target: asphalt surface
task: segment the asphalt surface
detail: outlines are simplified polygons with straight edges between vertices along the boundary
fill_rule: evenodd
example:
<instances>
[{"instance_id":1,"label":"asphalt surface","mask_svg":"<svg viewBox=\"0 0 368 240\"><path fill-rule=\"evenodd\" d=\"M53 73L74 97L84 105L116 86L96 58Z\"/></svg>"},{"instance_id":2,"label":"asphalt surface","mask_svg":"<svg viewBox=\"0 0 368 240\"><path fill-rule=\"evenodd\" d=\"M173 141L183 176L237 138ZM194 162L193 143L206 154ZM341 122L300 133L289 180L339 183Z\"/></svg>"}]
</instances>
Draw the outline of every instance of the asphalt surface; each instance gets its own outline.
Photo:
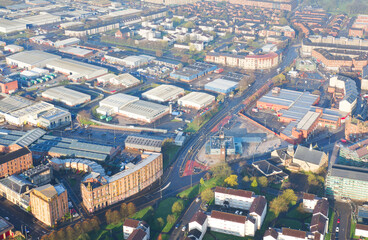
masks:
<instances>
[{"instance_id":1,"label":"asphalt surface","mask_svg":"<svg viewBox=\"0 0 368 240\"><path fill-rule=\"evenodd\" d=\"M330 238L333 239L339 239L341 240L350 239L350 232L351 212L351 207L349 203L345 202L335 202L335 208L336 214L334 220L334 226L332 236L336 238ZM336 229L337 225L339 227L339 231L340 232L336 233ZM340 224L337 224L337 219L339 218L340 220Z\"/></svg>"}]
</instances>

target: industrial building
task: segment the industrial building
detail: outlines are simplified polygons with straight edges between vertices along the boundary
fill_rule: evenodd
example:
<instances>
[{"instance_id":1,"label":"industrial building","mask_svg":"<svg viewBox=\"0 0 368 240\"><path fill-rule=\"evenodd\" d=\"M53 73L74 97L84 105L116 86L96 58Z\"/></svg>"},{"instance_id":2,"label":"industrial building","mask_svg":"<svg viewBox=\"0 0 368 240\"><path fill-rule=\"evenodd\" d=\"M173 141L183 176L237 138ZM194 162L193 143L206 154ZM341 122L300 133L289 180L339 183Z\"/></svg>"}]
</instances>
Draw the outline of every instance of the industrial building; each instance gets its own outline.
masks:
<instances>
[{"instance_id":1,"label":"industrial building","mask_svg":"<svg viewBox=\"0 0 368 240\"><path fill-rule=\"evenodd\" d=\"M93 55L93 51L91 50L77 47L73 47L69 46L68 47L60 48L59 50L60 52L85 58L90 56Z\"/></svg>"},{"instance_id":2,"label":"industrial building","mask_svg":"<svg viewBox=\"0 0 368 240\"><path fill-rule=\"evenodd\" d=\"M159 86L147 91L142 94L142 97L149 100L160 102L166 102L175 100L179 97L183 95L184 95L185 92L183 88L178 87L171 85L163 84Z\"/></svg>"},{"instance_id":3,"label":"industrial building","mask_svg":"<svg viewBox=\"0 0 368 240\"><path fill-rule=\"evenodd\" d=\"M25 25L38 26L49 24L56 23L61 21L61 17L44 12L41 13L37 15L28 16L21 18L17 19L18 22L21 22L27 24Z\"/></svg>"},{"instance_id":4,"label":"industrial building","mask_svg":"<svg viewBox=\"0 0 368 240\"><path fill-rule=\"evenodd\" d=\"M106 61L113 64L117 64L132 68L140 67L141 66L145 65L151 62L156 58L151 56L146 55L130 56L128 54L117 52L113 52L115 53L110 53L105 55L104 57Z\"/></svg>"},{"instance_id":5,"label":"industrial building","mask_svg":"<svg viewBox=\"0 0 368 240\"><path fill-rule=\"evenodd\" d=\"M56 59L46 63L47 68L55 70L55 71L63 74L68 75L68 78L74 81L89 80L91 80L98 77L108 73L108 70L105 68L73 60L69 59Z\"/></svg>"},{"instance_id":6,"label":"industrial building","mask_svg":"<svg viewBox=\"0 0 368 240\"><path fill-rule=\"evenodd\" d=\"M161 152L161 148L163 143L163 140L161 139L157 139L149 137L137 136L128 136L125 141L125 148L128 149L139 150L155 152Z\"/></svg>"},{"instance_id":7,"label":"industrial building","mask_svg":"<svg viewBox=\"0 0 368 240\"><path fill-rule=\"evenodd\" d=\"M21 126L25 124L42 127L47 129L51 129L71 123L71 114L66 110L56 107L52 104L42 101L38 102L34 102L20 97L8 97L0 100L0 115L2 115L8 123L12 125Z\"/></svg>"},{"instance_id":8,"label":"industrial building","mask_svg":"<svg viewBox=\"0 0 368 240\"><path fill-rule=\"evenodd\" d=\"M124 116L130 118L145 122L151 123L169 113L169 107L162 105L141 100L137 97L132 96L125 94L119 93L108 97L101 101L96 111L100 114L106 115L119 114Z\"/></svg>"},{"instance_id":9,"label":"industrial building","mask_svg":"<svg viewBox=\"0 0 368 240\"><path fill-rule=\"evenodd\" d=\"M217 69L217 66L212 64L201 62L197 62L181 69L178 69L171 73L170 72L170 77L173 79L182 81L186 82L190 82L196 79L206 75L212 72Z\"/></svg>"},{"instance_id":10,"label":"industrial building","mask_svg":"<svg viewBox=\"0 0 368 240\"><path fill-rule=\"evenodd\" d=\"M7 94L11 94L17 90L18 88L18 81L13 79L7 78L3 79L0 79L0 92L3 93Z\"/></svg>"},{"instance_id":11,"label":"industrial building","mask_svg":"<svg viewBox=\"0 0 368 240\"><path fill-rule=\"evenodd\" d=\"M80 39L76 38L67 38L69 39L59 40L55 41L54 46L54 47L59 48L63 48L69 46L78 44L80 41Z\"/></svg>"},{"instance_id":12,"label":"industrial building","mask_svg":"<svg viewBox=\"0 0 368 240\"><path fill-rule=\"evenodd\" d=\"M238 87L238 83L236 82L223 79L219 78L204 85L205 90L211 91L223 94L227 94L233 91Z\"/></svg>"},{"instance_id":13,"label":"industrial building","mask_svg":"<svg viewBox=\"0 0 368 240\"><path fill-rule=\"evenodd\" d=\"M9 20L2 18L0 20L0 32L3 33L7 34L10 33L22 31L26 30L26 24L23 22L22 22L15 20Z\"/></svg>"},{"instance_id":14,"label":"industrial building","mask_svg":"<svg viewBox=\"0 0 368 240\"><path fill-rule=\"evenodd\" d=\"M29 206L30 199L29 196L31 189L35 187L32 183L15 174L10 176L0 179L0 195L4 197L9 201L18 206L24 210L26 210Z\"/></svg>"},{"instance_id":15,"label":"industrial building","mask_svg":"<svg viewBox=\"0 0 368 240\"><path fill-rule=\"evenodd\" d=\"M37 50L33 50L31 51L26 51L14 54L6 57L6 63L9 65L13 65L18 67L21 68L31 69L35 67L42 68L46 66L46 64L52 61L57 59L61 59L61 57L56 55L44 52Z\"/></svg>"},{"instance_id":16,"label":"industrial building","mask_svg":"<svg viewBox=\"0 0 368 240\"><path fill-rule=\"evenodd\" d=\"M61 102L69 106L74 106L82 104L90 101L91 100L91 96L62 86L58 87L48 89L42 93L42 97L45 98L52 100Z\"/></svg>"},{"instance_id":17,"label":"industrial building","mask_svg":"<svg viewBox=\"0 0 368 240\"><path fill-rule=\"evenodd\" d=\"M215 100L215 96L206 93L200 92L192 92L184 96L179 99L178 100L178 105L189 108L200 109L208 106L212 104Z\"/></svg>"},{"instance_id":18,"label":"industrial building","mask_svg":"<svg viewBox=\"0 0 368 240\"><path fill-rule=\"evenodd\" d=\"M108 74L107 74L97 78L98 83L114 85L120 85L124 87L124 88L128 88L139 85L140 84L140 80L128 73L121 74L117 75L110 73Z\"/></svg>"},{"instance_id":19,"label":"industrial building","mask_svg":"<svg viewBox=\"0 0 368 240\"><path fill-rule=\"evenodd\" d=\"M21 46L15 45L13 44L8 45L4 46L4 51L8 51L12 53L20 52L24 50L25 49Z\"/></svg>"}]
</instances>

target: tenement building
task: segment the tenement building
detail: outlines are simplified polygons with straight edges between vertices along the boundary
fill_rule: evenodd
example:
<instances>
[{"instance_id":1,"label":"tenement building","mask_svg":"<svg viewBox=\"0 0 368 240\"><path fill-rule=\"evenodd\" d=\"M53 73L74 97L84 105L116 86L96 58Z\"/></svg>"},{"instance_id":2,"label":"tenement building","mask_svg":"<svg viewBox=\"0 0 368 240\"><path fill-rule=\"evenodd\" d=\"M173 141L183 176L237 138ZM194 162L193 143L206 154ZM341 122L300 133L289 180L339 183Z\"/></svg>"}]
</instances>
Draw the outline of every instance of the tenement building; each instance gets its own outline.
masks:
<instances>
[{"instance_id":1,"label":"tenement building","mask_svg":"<svg viewBox=\"0 0 368 240\"><path fill-rule=\"evenodd\" d=\"M33 164L31 151L26 147L21 148L19 147L18 149L14 149L0 153L0 177L5 177L20 173L30 168Z\"/></svg>"}]
</instances>

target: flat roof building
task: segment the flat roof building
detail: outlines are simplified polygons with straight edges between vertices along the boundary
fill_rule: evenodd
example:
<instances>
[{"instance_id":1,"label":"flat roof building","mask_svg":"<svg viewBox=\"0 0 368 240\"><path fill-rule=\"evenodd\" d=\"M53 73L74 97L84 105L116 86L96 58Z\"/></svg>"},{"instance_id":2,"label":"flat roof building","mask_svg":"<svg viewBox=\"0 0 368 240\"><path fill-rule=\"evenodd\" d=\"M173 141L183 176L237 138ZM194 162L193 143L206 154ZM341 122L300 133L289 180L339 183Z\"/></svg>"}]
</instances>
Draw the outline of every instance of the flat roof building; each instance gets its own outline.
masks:
<instances>
[{"instance_id":1,"label":"flat roof building","mask_svg":"<svg viewBox=\"0 0 368 240\"><path fill-rule=\"evenodd\" d=\"M215 96L206 93L200 92L192 92L178 99L178 104L181 106L190 108L199 109L206 107L212 104L215 100Z\"/></svg>"},{"instance_id":2,"label":"flat roof building","mask_svg":"<svg viewBox=\"0 0 368 240\"><path fill-rule=\"evenodd\" d=\"M82 104L91 100L91 96L62 86L58 87L48 89L42 93L42 97L52 100L61 102L69 106L74 106Z\"/></svg>"},{"instance_id":3,"label":"flat roof building","mask_svg":"<svg viewBox=\"0 0 368 240\"><path fill-rule=\"evenodd\" d=\"M238 87L238 83L236 82L231 81L219 78L204 85L205 90L207 90L223 94L227 94L233 91Z\"/></svg>"},{"instance_id":4,"label":"flat roof building","mask_svg":"<svg viewBox=\"0 0 368 240\"><path fill-rule=\"evenodd\" d=\"M157 139L146 136L128 136L125 141L125 148L128 149L132 149L150 151L157 152L161 152L161 148L163 143L163 140L161 139Z\"/></svg>"},{"instance_id":5,"label":"flat roof building","mask_svg":"<svg viewBox=\"0 0 368 240\"><path fill-rule=\"evenodd\" d=\"M107 74L97 78L97 80L99 83L115 85L120 85L124 87L124 88L128 88L139 85L140 84L140 80L128 73L125 73L117 75L110 73L108 74Z\"/></svg>"},{"instance_id":6,"label":"flat roof building","mask_svg":"<svg viewBox=\"0 0 368 240\"><path fill-rule=\"evenodd\" d=\"M28 16L21 18L17 19L17 21L21 22L28 25L38 26L43 25L59 22L61 21L61 17L44 12L37 15Z\"/></svg>"},{"instance_id":7,"label":"flat roof building","mask_svg":"<svg viewBox=\"0 0 368 240\"><path fill-rule=\"evenodd\" d=\"M31 69L35 67L42 68L46 66L46 64L52 61L57 59L61 59L61 57L56 55L37 50L32 50L30 51L25 51L11 55L6 57L6 63L9 65L14 65L19 67L20 68L24 68Z\"/></svg>"},{"instance_id":8,"label":"flat roof building","mask_svg":"<svg viewBox=\"0 0 368 240\"><path fill-rule=\"evenodd\" d=\"M186 82L190 82L207 74L212 72L217 69L217 66L212 64L201 62L197 62L181 69L175 70L174 72L170 73L170 78L175 79Z\"/></svg>"},{"instance_id":9,"label":"flat roof building","mask_svg":"<svg viewBox=\"0 0 368 240\"><path fill-rule=\"evenodd\" d=\"M26 30L26 24L23 22L22 22L15 20L9 20L2 18L0 20L0 32L7 34L8 33L17 32Z\"/></svg>"},{"instance_id":10,"label":"flat roof building","mask_svg":"<svg viewBox=\"0 0 368 240\"><path fill-rule=\"evenodd\" d=\"M66 47L59 49L60 52L68 54L73 55L80 57L88 57L92 55L93 55L93 51L91 50L77 47L73 47L70 46Z\"/></svg>"},{"instance_id":11,"label":"flat roof building","mask_svg":"<svg viewBox=\"0 0 368 240\"><path fill-rule=\"evenodd\" d=\"M172 85L163 84L159 86L147 91L142 94L142 97L147 99L150 100L160 102L166 102L174 100L178 98L179 96L184 95L184 89L179 87L174 86Z\"/></svg>"}]
</instances>

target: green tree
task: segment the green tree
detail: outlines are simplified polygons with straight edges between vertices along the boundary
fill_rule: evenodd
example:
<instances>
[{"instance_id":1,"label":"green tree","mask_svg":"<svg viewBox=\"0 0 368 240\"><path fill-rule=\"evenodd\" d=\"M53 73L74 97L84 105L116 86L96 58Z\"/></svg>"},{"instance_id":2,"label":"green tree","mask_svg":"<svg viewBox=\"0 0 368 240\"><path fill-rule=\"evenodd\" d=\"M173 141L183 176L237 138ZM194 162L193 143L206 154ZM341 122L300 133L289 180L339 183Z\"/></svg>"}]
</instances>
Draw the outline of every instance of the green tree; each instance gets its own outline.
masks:
<instances>
[{"instance_id":1,"label":"green tree","mask_svg":"<svg viewBox=\"0 0 368 240\"><path fill-rule=\"evenodd\" d=\"M164 227L165 223L164 219L160 217L161 218L157 218L156 221L156 226L159 228L157 229L162 229Z\"/></svg>"},{"instance_id":2,"label":"green tree","mask_svg":"<svg viewBox=\"0 0 368 240\"><path fill-rule=\"evenodd\" d=\"M201 194L202 201L206 202L207 203L211 201L214 197L214 192L209 188L207 189L205 189Z\"/></svg>"},{"instance_id":3,"label":"green tree","mask_svg":"<svg viewBox=\"0 0 368 240\"><path fill-rule=\"evenodd\" d=\"M279 19L279 24L282 25L288 25L289 24L286 18L284 17L283 17Z\"/></svg>"},{"instance_id":4,"label":"green tree","mask_svg":"<svg viewBox=\"0 0 368 240\"><path fill-rule=\"evenodd\" d=\"M233 187L238 185L238 176L233 174L231 175L224 180L225 183L230 186Z\"/></svg>"},{"instance_id":5,"label":"green tree","mask_svg":"<svg viewBox=\"0 0 368 240\"><path fill-rule=\"evenodd\" d=\"M205 184L205 182L203 178L200 179L200 184L203 185Z\"/></svg>"},{"instance_id":6,"label":"green tree","mask_svg":"<svg viewBox=\"0 0 368 240\"><path fill-rule=\"evenodd\" d=\"M167 217L167 222L171 224L174 224L176 220L176 218L173 214L169 214Z\"/></svg>"},{"instance_id":7,"label":"green tree","mask_svg":"<svg viewBox=\"0 0 368 240\"><path fill-rule=\"evenodd\" d=\"M86 233L84 233L80 235L78 239L79 240L90 240L90 238L88 234Z\"/></svg>"},{"instance_id":8,"label":"green tree","mask_svg":"<svg viewBox=\"0 0 368 240\"><path fill-rule=\"evenodd\" d=\"M111 220L113 223L117 223L118 222L122 219L120 214L119 211L115 210L111 213Z\"/></svg>"},{"instance_id":9,"label":"green tree","mask_svg":"<svg viewBox=\"0 0 368 240\"><path fill-rule=\"evenodd\" d=\"M83 232L88 233L92 231L93 230L91 222L91 220L87 219L83 221L81 225Z\"/></svg>"},{"instance_id":10,"label":"green tree","mask_svg":"<svg viewBox=\"0 0 368 240\"><path fill-rule=\"evenodd\" d=\"M130 202L131 203L128 203L127 207L129 217L130 216L131 216L136 213L136 205L135 207L134 203Z\"/></svg>"},{"instance_id":11,"label":"green tree","mask_svg":"<svg viewBox=\"0 0 368 240\"><path fill-rule=\"evenodd\" d=\"M162 57L163 55L163 51L161 50L156 50L156 57Z\"/></svg>"},{"instance_id":12,"label":"green tree","mask_svg":"<svg viewBox=\"0 0 368 240\"><path fill-rule=\"evenodd\" d=\"M270 210L274 213L276 217L282 212L286 212L288 209L288 205L284 198L283 199L280 195L279 197L273 199L270 204Z\"/></svg>"},{"instance_id":13,"label":"green tree","mask_svg":"<svg viewBox=\"0 0 368 240\"><path fill-rule=\"evenodd\" d=\"M97 216L94 216L91 220L90 222L93 230L98 231L100 230L100 222Z\"/></svg>"},{"instance_id":14,"label":"green tree","mask_svg":"<svg viewBox=\"0 0 368 240\"><path fill-rule=\"evenodd\" d=\"M110 209L106 211L105 215L106 223L108 224L112 223L112 218L111 214L112 216L112 212Z\"/></svg>"},{"instance_id":15,"label":"green tree","mask_svg":"<svg viewBox=\"0 0 368 240\"><path fill-rule=\"evenodd\" d=\"M242 180L245 182L249 182L250 180L248 176L246 175L245 175Z\"/></svg>"},{"instance_id":16,"label":"green tree","mask_svg":"<svg viewBox=\"0 0 368 240\"><path fill-rule=\"evenodd\" d=\"M284 190L282 195L281 196L289 206L289 204L295 205L296 201L297 201L297 197L293 190L291 189L287 189L285 190Z\"/></svg>"},{"instance_id":17,"label":"green tree","mask_svg":"<svg viewBox=\"0 0 368 240\"><path fill-rule=\"evenodd\" d=\"M57 239L57 235L56 231L51 232L49 235L43 235L48 237L47 238L47 239L52 240L57 240L58 238Z\"/></svg>"},{"instance_id":18,"label":"green tree","mask_svg":"<svg viewBox=\"0 0 368 240\"><path fill-rule=\"evenodd\" d=\"M224 179L228 177L232 174L232 170L230 166L226 163L220 163L216 165L211 169L213 176L214 177L219 178L224 180Z\"/></svg>"},{"instance_id":19,"label":"green tree","mask_svg":"<svg viewBox=\"0 0 368 240\"><path fill-rule=\"evenodd\" d=\"M74 228L75 234L78 236L82 234L83 232L84 234L84 232L82 228L81 223L76 223L73 228Z\"/></svg>"},{"instance_id":20,"label":"green tree","mask_svg":"<svg viewBox=\"0 0 368 240\"><path fill-rule=\"evenodd\" d=\"M184 209L184 205L183 205L182 201L179 200L175 202L172 206L172 213L179 215L183 210Z\"/></svg>"},{"instance_id":21,"label":"green tree","mask_svg":"<svg viewBox=\"0 0 368 240\"><path fill-rule=\"evenodd\" d=\"M258 186L257 180L255 179L254 179L251 184L252 189L253 188L257 188Z\"/></svg>"},{"instance_id":22,"label":"green tree","mask_svg":"<svg viewBox=\"0 0 368 240\"><path fill-rule=\"evenodd\" d=\"M260 186L263 187L267 187L268 183L268 181L266 177L265 176L261 176L263 177L259 177L257 180L259 181L257 181Z\"/></svg>"}]
</instances>

